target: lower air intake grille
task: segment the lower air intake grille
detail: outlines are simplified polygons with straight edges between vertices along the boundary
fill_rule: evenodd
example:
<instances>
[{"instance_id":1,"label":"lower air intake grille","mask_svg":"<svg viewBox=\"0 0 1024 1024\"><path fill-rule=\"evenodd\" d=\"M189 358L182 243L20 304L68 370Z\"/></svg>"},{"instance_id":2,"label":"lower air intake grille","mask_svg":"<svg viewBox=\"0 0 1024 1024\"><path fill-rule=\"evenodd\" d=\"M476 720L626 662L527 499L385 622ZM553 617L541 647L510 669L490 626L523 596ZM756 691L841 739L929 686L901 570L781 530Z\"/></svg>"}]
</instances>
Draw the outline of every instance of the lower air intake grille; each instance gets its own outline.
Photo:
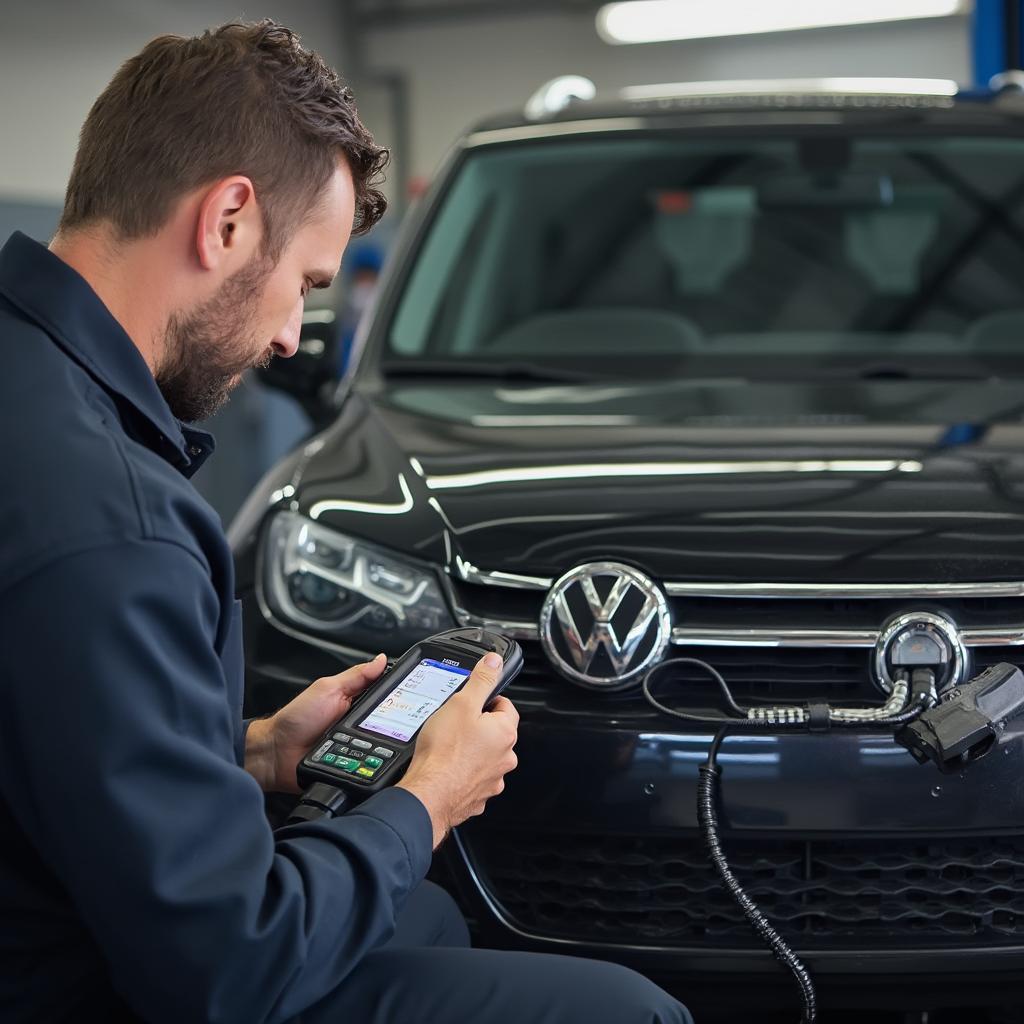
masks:
<instances>
[{"instance_id":1,"label":"lower air intake grille","mask_svg":"<svg viewBox=\"0 0 1024 1024\"><path fill-rule=\"evenodd\" d=\"M909 941L937 948L969 944L1010 945L1024 940L1024 836L997 839L826 841L725 840L725 848L735 874L779 930L799 947L805 942L823 948L898 946ZM604 944L754 948L758 945L742 913L722 890L699 838L607 837L572 834L519 834L476 828L462 832L469 855L483 886L515 925L535 935Z\"/></svg>"}]
</instances>

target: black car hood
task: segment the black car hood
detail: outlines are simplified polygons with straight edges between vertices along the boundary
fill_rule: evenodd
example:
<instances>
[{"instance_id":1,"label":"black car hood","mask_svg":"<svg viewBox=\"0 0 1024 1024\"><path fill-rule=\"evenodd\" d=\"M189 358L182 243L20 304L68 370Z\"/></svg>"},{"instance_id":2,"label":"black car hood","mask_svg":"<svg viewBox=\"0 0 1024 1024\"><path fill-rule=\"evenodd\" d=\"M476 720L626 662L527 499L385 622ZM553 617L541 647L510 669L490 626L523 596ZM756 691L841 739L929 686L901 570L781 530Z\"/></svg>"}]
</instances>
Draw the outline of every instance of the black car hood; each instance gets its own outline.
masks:
<instances>
[{"instance_id":1,"label":"black car hood","mask_svg":"<svg viewBox=\"0 0 1024 1024\"><path fill-rule=\"evenodd\" d=\"M583 562L611 559L632 563L655 577L685 581L904 582L1024 579L1024 381L839 381L789 383L725 381L528 386L473 382L363 384L352 390L336 423L314 443L300 483L300 507L323 523L428 560L547 578Z\"/></svg>"}]
</instances>

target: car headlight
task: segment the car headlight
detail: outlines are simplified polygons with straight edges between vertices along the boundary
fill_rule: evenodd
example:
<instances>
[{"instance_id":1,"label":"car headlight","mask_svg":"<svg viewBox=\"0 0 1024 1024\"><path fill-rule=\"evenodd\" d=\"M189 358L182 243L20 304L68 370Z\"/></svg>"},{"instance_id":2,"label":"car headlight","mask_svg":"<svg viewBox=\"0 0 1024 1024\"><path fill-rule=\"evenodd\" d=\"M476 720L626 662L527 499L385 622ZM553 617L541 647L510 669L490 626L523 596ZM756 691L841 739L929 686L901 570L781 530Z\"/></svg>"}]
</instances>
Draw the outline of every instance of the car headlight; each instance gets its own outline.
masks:
<instances>
[{"instance_id":1,"label":"car headlight","mask_svg":"<svg viewBox=\"0 0 1024 1024\"><path fill-rule=\"evenodd\" d=\"M433 573L373 545L335 531L293 512L283 511L272 519L265 542L262 579L264 599L274 616L301 630L362 650L400 653L425 636L455 626Z\"/></svg>"}]
</instances>

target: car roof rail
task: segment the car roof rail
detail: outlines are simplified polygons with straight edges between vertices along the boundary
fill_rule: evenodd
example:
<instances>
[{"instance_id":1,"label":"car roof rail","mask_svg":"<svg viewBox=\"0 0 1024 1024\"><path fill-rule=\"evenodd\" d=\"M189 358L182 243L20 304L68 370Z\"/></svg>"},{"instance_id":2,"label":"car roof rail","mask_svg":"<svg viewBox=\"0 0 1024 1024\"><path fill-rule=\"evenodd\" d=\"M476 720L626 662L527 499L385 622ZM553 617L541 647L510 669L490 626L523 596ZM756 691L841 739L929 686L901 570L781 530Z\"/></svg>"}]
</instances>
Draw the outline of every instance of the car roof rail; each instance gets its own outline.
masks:
<instances>
[{"instance_id":1,"label":"car roof rail","mask_svg":"<svg viewBox=\"0 0 1024 1024\"><path fill-rule=\"evenodd\" d=\"M592 100L596 94L595 84L588 78L578 75L562 75L548 81L532 94L526 105L524 112L527 119L532 121L541 120L556 114L575 102Z\"/></svg>"},{"instance_id":2,"label":"car roof rail","mask_svg":"<svg viewBox=\"0 0 1024 1024\"><path fill-rule=\"evenodd\" d=\"M1008 69L993 75L989 81L989 88L991 92L997 94L1005 92L1024 92L1024 70L1016 69Z\"/></svg>"}]
</instances>

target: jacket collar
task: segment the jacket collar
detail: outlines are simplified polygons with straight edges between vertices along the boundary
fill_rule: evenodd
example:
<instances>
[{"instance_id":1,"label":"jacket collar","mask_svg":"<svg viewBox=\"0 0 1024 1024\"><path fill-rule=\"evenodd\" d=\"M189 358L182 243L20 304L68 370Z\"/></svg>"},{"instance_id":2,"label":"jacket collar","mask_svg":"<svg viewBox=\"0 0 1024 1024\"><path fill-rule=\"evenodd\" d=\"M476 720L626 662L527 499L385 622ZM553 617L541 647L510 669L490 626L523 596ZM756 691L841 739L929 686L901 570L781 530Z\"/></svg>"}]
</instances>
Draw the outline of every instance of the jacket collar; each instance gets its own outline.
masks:
<instances>
[{"instance_id":1,"label":"jacket collar","mask_svg":"<svg viewBox=\"0 0 1024 1024\"><path fill-rule=\"evenodd\" d=\"M138 348L83 277L43 245L16 231L0 251L0 293L28 318L36 323L73 359L89 373L142 428L139 439L190 477L213 451L214 441L208 433L186 426L173 416Z\"/></svg>"}]
</instances>

